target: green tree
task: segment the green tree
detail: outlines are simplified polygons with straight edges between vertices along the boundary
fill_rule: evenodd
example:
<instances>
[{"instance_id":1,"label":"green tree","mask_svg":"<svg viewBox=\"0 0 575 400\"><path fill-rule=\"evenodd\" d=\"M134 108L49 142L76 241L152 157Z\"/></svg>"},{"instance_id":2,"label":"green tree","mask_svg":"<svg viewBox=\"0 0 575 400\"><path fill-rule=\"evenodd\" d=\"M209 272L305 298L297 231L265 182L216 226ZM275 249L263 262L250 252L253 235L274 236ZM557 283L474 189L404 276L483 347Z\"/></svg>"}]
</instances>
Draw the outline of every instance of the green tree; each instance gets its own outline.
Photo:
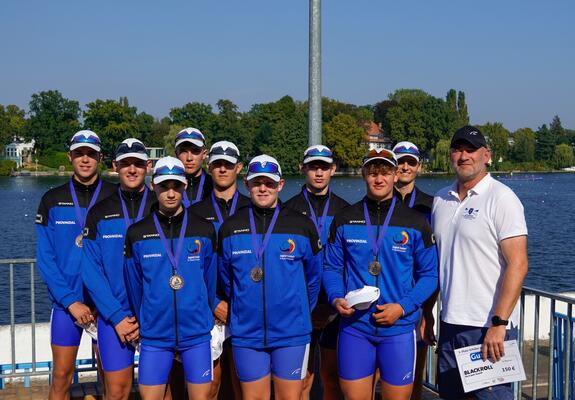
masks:
<instances>
[{"instance_id":1,"label":"green tree","mask_svg":"<svg viewBox=\"0 0 575 400\"><path fill-rule=\"evenodd\" d=\"M555 138L556 144L571 144L571 138L566 129L562 127L562 124L559 116L555 115L551 123L550 124L549 129L553 137Z\"/></svg>"},{"instance_id":2,"label":"green tree","mask_svg":"<svg viewBox=\"0 0 575 400\"><path fill-rule=\"evenodd\" d=\"M6 107L0 104L0 151L2 151L5 145L13 141L14 138L20 138L25 136L25 126L26 122L25 117L25 111L14 105L7 105Z\"/></svg>"},{"instance_id":3,"label":"green tree","mask_svg":"<svg viewBox=\"0 0 575 400\"><path fill-rule=\"evenodd\" d=\"M154 120L151 126L149 134L143 136L143 142L149 147L164 147L164 138L169 134L170 130L170 122L169 118L164 118L161 120Z\"/></svg>"},{"instance_id":4,"label":"green tree","mask_svg":"<svg viewBox=\"0 0 575 400\"><path fill-rule=\"evenodd\" d=\"M361 122L370 121L374 119L374 112L371 106L359 106L324 97L322 99L322 122L325 123L331 121L336 116L343 113L352 116L356 121ZM307 102L304 104L306 112L306 118L307 116Z\"/></svg>"},{"instance_id":5,"label":"green tree","mask_svg":"<svg viewBox=\"0 0 575 400\"><path fill-rule=\"evenodd\" d=\"M455 89L450 89L447 94L446 96L446 100L447 108L453 112L456 113L458 112L457 105L457 93Z\"/></svg>"},{"instance_id":6,"label":"green tree","mask_svg":"<svg viewBox=\"0 0 575 400\"><path fill-rule=\"evenodd\" d=\"M59 151L66 151L68 148L68 143L73 134L80 129L80 124L78 120L80 114L79 102L64 98L60 92L56 90L50 90L33 94L29 106L29 119L26 125L26 138L35 140L35 148L42 150L51 149Z\"/></svg>"},{"instance_id":7,"label":"green tree","mask_svg":"<svg viewBox=\"0 0 575 400\"><path fill-rule=\"evenodd\" d=\"M164 143L163 145L166 151L166 155L175 156L175 140L176 136L181 130L185 128L183 125L171 125L168 133L164 138Z\"/></svg>"},{"instance_id":8,"label":"green tree","mask_svg":"<svg viewBox=\"0 0 575 400\"><path fill-rule=\"evenodd\" d=\"M537 143L536 148L536 159L541 160L547 161L552 158L556 142L556 140L553 134L549 129L545 123L536 131L536 139Z\"/></svg>"},{"instance_id":9,"label":"green tree","mask_svg":"<svg viewBox=\"0 0 575 400\"><path fill-rule=\"evenodd\" d=\"M140 127L137 117L137 111L136 107L131 107L125 97L118 101L112 100L103 100L99 99L86 105L86 110L84 113L84 128L92 130L98 134L102 143L102 151L105 156L112 158L118 144L125 139L130 137L141 138Z\"/></svg>"},{"instance_id":10,"label":"green tree","mask_svg":"<svg viewBox=\"0 0 575 400\"><path fill-rule=\"evenodd\" d=\"M469 117L467 105L466 106L465 94L462 90L458 92L457 106L457 110L459 118L458 124L458 128L469 124Z\"/></svg>"},{"instance_id":11,"label":"green tree","mask_svg":"<svg viewBox=\"0 0 575 400\"><path fill-rule=\"evenodd\" d=\"M559 169L575 165L575 159L573 149L570 145L566 144L560 144L555 146L552 160L555 168Z\"/></svg>"},{"instance_id":12,"label":"green tree","mask_svg":"<svg viewBox=\"0 0 575 400\"><path fill-rule=\"evenodd\" d=\"M520 162L533 162L535 159L535 148L536 144L535 133L529 128L521 128L513 133L514 143L512 154L515 161Z\"/></svg>"},{"instance_id":13,"label":"green tree","mask_svg":"<svg viewBox=\"0 0 575 400\"><path fill-rule=\"evenodd\" d=\"M384 124L387 118L387 114L389 110L393 107L397 106L397 102L390 100L385 100L375 104L373 108L375 110L373 111L374 117L374 121L379 124Z\"/></svg>"},{"instance_id":14,"label":"green tree","mask_svg":"<svg viewBox=\"0 0 575 400\"><path fill-rule=\"evenodd\" d=\"M359 168L362 164L362 159L367 150L364 140L364 129L358 125L357 121L352 116L345 114L339 114L323 126L324 143L333 150L336 163L341 167L346 168Z\"/></svg>"},{"instance_id":15,"label":"green tree","mask_svg":"<svg viewBox=\"0 0 575 400\"><path fill-rule=\"evenodd\" d=\"M169 114L172 124L183 126L182 130L187 127L193 127L199 129L205 136L207 143L212 143L212 139L214 132L214 128L215 114L213 113L212 106L210 105L198 102L190 102L181 107L172 108Z\"/></svg>"},{"instance_id":16,"label":"green tree","mask_svg":"<svg viewBox=\"0 0 575 400\"><path fill-rule=\"evenodd\" d=\"M487 123L487 124L478 126L479 128L486 137L492 154L491 157L494 162L496 167L501 162L507 159L509 147L509 132L499 121L494 123Z\"/></svg>"},{"instance_id":17,"label":"green tree","mask_svg":"<svg viewBox=\"0 0 575 400\"><path fill-rule=\"evenodd\" d=\"M253 138L250 133L250 132L242 123L243 114L239 111L237 106L231 100L220 99L217 103L218 112L215 117L213 143L222 140L227 140L231 141L237 145L240 152L241 157L245 157L252 153Z\"/></svg>"},{"instance_id":18,"label":"green tree","mask_svg":"<svg viewBox=\"0 0 575 400\"><path fill-rule=\"evenodd\" d=\"M445 172L449 171L450 165L450 141L446 139L440 139L436 144L432 152L432 161L431 165L433 170Z\"/></svg>"}]
</instances>

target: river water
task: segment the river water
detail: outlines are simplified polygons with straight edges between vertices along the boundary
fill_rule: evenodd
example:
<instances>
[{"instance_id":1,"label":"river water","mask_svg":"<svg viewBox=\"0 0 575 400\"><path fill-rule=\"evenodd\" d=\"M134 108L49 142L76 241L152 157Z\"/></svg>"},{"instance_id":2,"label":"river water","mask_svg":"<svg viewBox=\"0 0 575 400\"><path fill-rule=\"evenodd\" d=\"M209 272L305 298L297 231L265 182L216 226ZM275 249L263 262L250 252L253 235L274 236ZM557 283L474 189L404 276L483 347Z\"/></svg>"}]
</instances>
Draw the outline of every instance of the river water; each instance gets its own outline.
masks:
<instances>
[{"instance_id":1,"label":"river water","mask_svg":"<svg viewBox=\"0 0 575 400\"><path fill-rule=\"evenodd\" d=\"M533 175L515 175L513 180L505 180L505 184L511 187L521 200L524 206L529 232L529 272L524 285L553 292L575 291L575 182L575 174L565 174L557 173L536 175L537 180L520 180ZM0 259L15 258L35 258L35 247L36 243L34 220L37 208L43 193L48 189L66 182L67 178L59 177L24 177L6 178L0 177ZM16 322L30 322L30 269L19 265L15 270L15 286ZM360 178L350 177L336 177L332 182L333 191L350 202L359 201L365 192L364 184ZM0 326L9 322L9 279L8 266L0 266ZM37 322L49 320L50 305L45 285L37 274L36 303ZM431 194L451 183L453 177L419 177L417 184L420 189ZM289 178L280 196L282 200L286 200L298 192L304 181L300 178ZM245 188L241 185L240 190L245 193Z\"/></svg>"}]
</instances>

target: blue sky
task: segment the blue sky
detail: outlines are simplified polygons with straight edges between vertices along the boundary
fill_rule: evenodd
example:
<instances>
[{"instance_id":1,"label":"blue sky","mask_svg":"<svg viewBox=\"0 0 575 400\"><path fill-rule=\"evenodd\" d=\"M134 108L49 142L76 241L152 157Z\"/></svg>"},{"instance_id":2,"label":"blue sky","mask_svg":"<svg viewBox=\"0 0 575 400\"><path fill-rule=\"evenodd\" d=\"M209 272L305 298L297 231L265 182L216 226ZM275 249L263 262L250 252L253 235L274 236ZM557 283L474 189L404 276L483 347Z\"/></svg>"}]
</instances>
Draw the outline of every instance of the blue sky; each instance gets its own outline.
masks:
<instances>
[{"instance_id":1,"label":"blue sky","mask_svg":"<svg viewBox=\"0 0 575 400\"><path fill-rule=\"evenodd\" d=\"M170 109L193 100L215 105L219 98L231 99L245 112L252 104L273 101L287 94L299 100L307 99L308 53L308 0L303 0L105 1L87 2L74 0L50 1L6 0L0 7L0 104L15 104L26 108L32 94L42 90L56 89L83 105L96 99L128 97L132 105L157 117L166 116ZM354 104L373 104L399 88L420 88L437 97L443 97L450 88L465 90L472 123L499 122L511 130L523 127L535 128L559 115L565 127L575 128L575 2L570 0L448 1L322 0L322 51L323 95Z\"/></svg>"}]
</instances>

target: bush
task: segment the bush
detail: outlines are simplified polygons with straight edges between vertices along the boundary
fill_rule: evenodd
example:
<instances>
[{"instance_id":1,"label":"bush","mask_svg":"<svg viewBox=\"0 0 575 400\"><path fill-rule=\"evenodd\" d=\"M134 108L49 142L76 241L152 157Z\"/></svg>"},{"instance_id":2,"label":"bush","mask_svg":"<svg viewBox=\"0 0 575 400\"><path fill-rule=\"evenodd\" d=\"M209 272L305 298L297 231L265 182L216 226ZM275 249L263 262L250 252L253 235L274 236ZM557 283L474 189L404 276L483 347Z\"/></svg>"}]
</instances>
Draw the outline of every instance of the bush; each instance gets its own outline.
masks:
<instances>
[{"instance_id":1,"label":"bush","mask_svg":"<svg viewBox=\"0 0 575 400\"><path fill-rule=\"evenodd\" d=\"M0 160L0 176L9 176L12 171L16 169L16 162L11 160Z\"/></svg>"},{"instance_id":2,"label":"bush","mask_svg":"<svg viewBox=\"0 0 575 400\"><path fill-rule=\"evenodd\" d=\"M69 162L68 157L66 152L59 152L51 150L47 150L42 152L42 153L38 158L38 163L45 166L56 169L63 165L66 169L70 169L71 167Z\"/></svg>"}]
</instances>

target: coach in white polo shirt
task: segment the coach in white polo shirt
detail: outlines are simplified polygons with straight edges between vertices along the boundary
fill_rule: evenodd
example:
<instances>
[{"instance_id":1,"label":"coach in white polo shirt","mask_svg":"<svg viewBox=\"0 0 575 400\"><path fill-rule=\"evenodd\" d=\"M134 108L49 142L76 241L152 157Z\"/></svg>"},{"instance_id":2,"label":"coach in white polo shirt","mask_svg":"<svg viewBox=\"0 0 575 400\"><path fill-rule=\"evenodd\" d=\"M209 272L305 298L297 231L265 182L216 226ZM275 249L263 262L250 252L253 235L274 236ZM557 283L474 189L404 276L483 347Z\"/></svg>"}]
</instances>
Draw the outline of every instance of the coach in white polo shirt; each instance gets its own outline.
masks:
<instances>
[{"instance_id":1,"label":"coach in white polo shirt","mask_svg":"<svg viewBox=\"0 0 575 400\"><path fill-rule=\"evenodd\" d=\"M451 141L450 160L456 175L456 182L435 194L432 212L432 224L439 251L440 291L442 306L438 356L438 380L440 396L445 399L455 399L470 395L478 399L513 399L512 385L500 385L464 394L455 360L454 349L482 343L483 358L497 361L504 354L503 341L517 336L519 313L517 302L528 267L527 254L527 231L522 204L511 189L493 178L487 171L490 154L485 138L476 127L466 126L456 131Z\"/></svg>"}]
</instances>

